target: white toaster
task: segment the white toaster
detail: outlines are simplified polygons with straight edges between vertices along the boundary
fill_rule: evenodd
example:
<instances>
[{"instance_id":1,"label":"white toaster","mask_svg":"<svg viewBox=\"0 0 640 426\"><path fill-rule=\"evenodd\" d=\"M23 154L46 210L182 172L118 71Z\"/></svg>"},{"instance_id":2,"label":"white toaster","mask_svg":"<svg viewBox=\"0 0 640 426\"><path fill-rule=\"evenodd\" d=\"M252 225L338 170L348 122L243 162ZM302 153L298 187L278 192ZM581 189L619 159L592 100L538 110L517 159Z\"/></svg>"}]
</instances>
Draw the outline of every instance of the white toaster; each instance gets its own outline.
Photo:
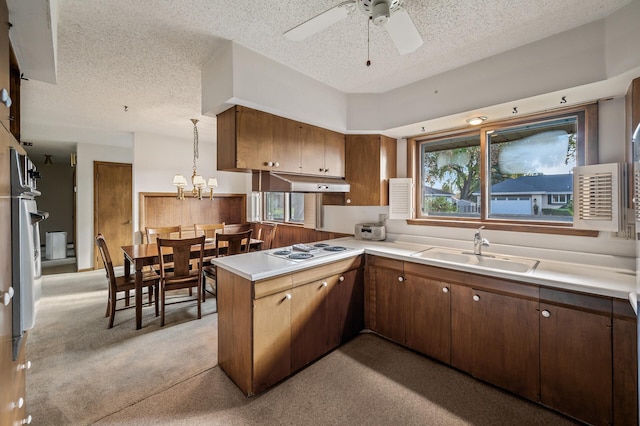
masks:
<instances>
[{"instance_id":1,"label":"white toaster","mask_svg":"<svg viewBox=\"0 0 640 426\"><path fill-rule=\"evenodd\" d=\"M378 241L385 240L386 234L385 225L380 223L361 223L355 225L355 231L354 235L356 239L370 240L374 241Z\"/></svg>"}]
</instances>

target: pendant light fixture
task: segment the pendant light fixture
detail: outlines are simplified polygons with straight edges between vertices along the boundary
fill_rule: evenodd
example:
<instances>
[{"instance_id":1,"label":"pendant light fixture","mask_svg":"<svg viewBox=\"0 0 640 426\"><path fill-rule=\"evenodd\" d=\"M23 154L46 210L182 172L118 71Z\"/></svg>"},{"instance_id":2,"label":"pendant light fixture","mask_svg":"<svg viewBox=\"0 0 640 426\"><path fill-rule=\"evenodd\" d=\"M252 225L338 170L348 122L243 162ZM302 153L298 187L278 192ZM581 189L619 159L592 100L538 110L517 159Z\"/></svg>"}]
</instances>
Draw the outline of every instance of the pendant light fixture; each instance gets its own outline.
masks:
<instances>
[{"instance_id":1,"label":"pendant light fixture","mask_svg":"<svg viewBox=\"0 0 640 426\"><path fill-rule=\"evenodd\" d=\"M193 163L191 181L193 187L191 191L192 196L201 200L206 193L207 187L209 190L209 199L213 199L214 188L218 186L217 178L209 178L206 182L202 175L199 175L197 171L197 160L199 157L199 142L197 124L199 120L195 119L190 119L194 126L193 131ZM173 179L173 185L177 186L178 195L178 199L183 200L184 198L184 189L187 185L186 178L181 174L176 174Z\"/></svg>"}]
</instances>

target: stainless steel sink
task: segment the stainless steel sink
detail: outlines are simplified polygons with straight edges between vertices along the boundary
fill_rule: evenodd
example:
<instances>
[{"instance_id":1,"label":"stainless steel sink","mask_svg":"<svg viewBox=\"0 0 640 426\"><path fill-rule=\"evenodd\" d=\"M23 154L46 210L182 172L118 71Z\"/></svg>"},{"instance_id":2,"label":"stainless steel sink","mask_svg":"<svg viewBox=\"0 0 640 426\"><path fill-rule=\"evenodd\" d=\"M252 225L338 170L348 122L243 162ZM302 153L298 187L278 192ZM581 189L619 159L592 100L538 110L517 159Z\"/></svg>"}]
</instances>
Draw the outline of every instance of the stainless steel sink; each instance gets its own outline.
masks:
<instances>
[{"instance_id":1,"label":"stainless steel sink","mask_svg":"<svg viewBox=\"0 0 640 426\"><path fill-rule=\"evenodd\" d=\"M453 263L462 264L486 268L511 272L526 273L533 271L539 263L539 260L525 258L488 254L476 255L472 252L462 250L436 247L433 247L426 250L412 254L411 256Z\"/></svg>"}]
</instances>

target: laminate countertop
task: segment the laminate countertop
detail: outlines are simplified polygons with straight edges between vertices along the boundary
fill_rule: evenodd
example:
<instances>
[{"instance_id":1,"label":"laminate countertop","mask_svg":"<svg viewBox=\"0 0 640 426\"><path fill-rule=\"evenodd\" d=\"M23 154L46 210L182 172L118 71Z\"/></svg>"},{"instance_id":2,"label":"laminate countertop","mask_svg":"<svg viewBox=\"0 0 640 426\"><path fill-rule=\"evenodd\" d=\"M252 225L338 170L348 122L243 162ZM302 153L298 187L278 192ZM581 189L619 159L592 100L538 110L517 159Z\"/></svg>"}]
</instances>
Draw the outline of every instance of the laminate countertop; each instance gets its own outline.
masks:
<instances>
[{"instance_id":1,"label":"laminate countertop","mask_svg":"<svg viewBox=\"0 0 640 426\"><path fill-rule=\"evenodd\" d=\"M525 273L502 270L455 262L419 257L415 255L427 249L443 246L433 244L428 238L412 238L404 239L400 236L377 242L347 237L324 241L331 245L345 246L347 250L326 256L300 261L295 261L281 258L268 254L274 250L256 252L213 259L213 264L251 281L258 281L323 265L339 260L363 254L368 254L451 269L523 282L617 298L629 299L635 311L637 308L635 258L630 258L592 254L579 254L573 257L545 250L546 258L539 256L542 252L534 249L519 248L506 250L517 253L505 253L505 248L483 249L483 254L488 255L495 254L501 256L507 255L523 257L539 261L534 270ZM470 242L462 247L448 247L456 249L472 251L474 243ZM576 258L582 262L575 262Z\"/></svg>"}]
</instances>

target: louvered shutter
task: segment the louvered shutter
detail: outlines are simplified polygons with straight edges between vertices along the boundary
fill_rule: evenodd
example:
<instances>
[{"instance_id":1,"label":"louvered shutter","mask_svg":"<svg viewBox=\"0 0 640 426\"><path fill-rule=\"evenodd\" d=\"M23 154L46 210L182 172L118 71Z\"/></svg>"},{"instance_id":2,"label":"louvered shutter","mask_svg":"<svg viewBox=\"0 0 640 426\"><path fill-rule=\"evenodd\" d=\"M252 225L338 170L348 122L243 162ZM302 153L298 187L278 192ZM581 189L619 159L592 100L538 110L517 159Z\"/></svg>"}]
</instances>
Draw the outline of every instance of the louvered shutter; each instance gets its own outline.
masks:
<instances>
[{"instance_id":1,"label":"louvered shutter","mask_svg":"<svg viewBox=\"0 0 640 426\"><path fill-rule=\"evenodd\" d=\"M622 191L623 165L618 163L611 163L586 166L574 167L574 228L616 232L619 231L623 222L621 214L624 210L621 205L622 199Z\"/></svg>"},{"instance_id":2,"label":"louvered shutter","mask_svg":"<svg viewBox=\"0 0 640 426\"><path fill-rule=\"evenodd\" d=\"M411 178L389 178L389 219L409 219L413 218L413 186Z\"/></svg>"}]
</instances>

